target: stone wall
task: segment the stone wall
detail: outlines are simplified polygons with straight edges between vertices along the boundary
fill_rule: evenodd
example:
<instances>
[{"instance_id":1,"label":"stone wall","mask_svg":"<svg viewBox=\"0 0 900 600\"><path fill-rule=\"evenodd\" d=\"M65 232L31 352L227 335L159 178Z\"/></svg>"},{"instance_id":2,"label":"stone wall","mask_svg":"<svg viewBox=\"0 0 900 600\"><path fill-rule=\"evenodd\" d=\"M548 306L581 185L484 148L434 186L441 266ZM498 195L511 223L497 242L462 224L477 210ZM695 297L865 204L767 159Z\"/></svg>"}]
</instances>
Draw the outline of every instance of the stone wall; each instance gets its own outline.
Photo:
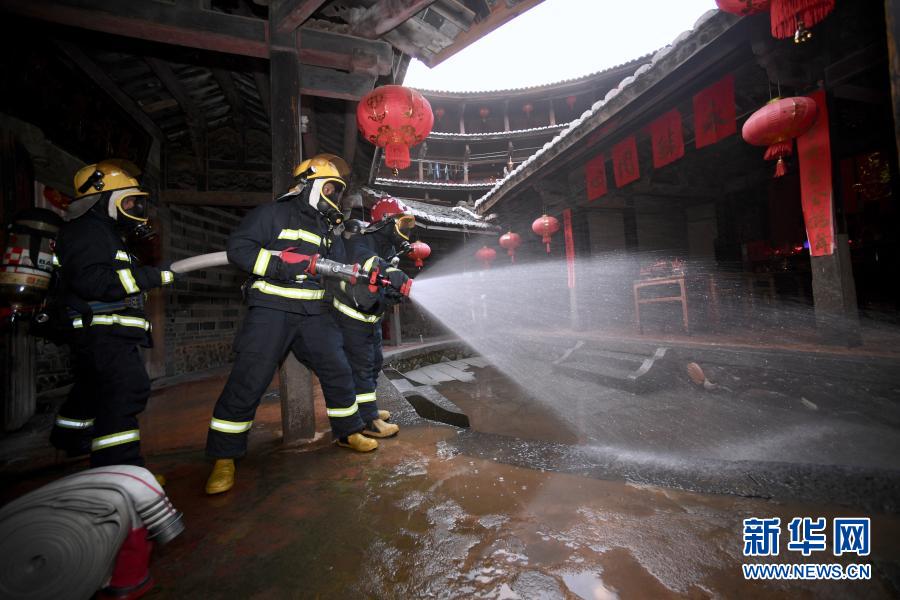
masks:
<instances>
[{"instance_id":1,"label":"stone wall","mask_svg":"<svg viewBox=\"0 0 900 600\"><path fill-rule=\"evenodd\" d=\"M247 275L230 266L192 272L183 280L175 283L175 289L168 294L165 313L166 375L171 376L220 366L229 363L234 335L243 319L244 311L240 288ZM243 215L236 210L206 207L171 206L167 217L166 255L173 260L224 250L227 237L240 222Z\"/></svg>"}]
</instances>

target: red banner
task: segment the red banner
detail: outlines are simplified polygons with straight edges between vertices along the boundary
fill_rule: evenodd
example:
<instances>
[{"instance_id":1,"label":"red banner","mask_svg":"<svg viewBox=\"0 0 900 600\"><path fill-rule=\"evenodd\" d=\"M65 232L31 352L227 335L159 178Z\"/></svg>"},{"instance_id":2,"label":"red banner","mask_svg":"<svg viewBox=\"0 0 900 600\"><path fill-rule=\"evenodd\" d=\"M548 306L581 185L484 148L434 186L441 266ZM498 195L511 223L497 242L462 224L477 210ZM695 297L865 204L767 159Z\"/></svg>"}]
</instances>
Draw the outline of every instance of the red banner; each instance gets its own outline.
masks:
<instances>
[{"instance_id":1,"label":"red banner","mask_svg":"<svg viewBox=\"0 0 900 600\"><path fill-rule=\"evenodd\" d=\"M734 89L734 76L729 74L718 82L696 94L693 99L695 131L695 144L698 149L716 142L736 132L736 119Z\"/></svg>"},{"instance_id":2,"label":"red banner","mask_svg":"<svg viewBox=\"0 0 900 600\"><path fill-rule=\"evenodd\" d=\"M660 168L683 157L684 151L683 133L680 112L676 109L672 109L650 124L649 129L652 142L653 156L653 163L655 168Z\"/></svg>"},{"instance_id":3,"label":"red banner","mask_svg":"<svg viewBox=\"0 0 900 600\"><path fill-rule=\"evenodd\" d=\"M833 198L829 122L824 90L809 95L817 103L817 119L811 129L797 140L800 172L802 206L811 256L831 255L834 251Z\"/></svg>"},{"instance_id":4,"label":"red banner","mask_svg":"<svg viewBox=\"0 0 900 600\"><path fill-rule=\"evenodd\" d=\"M636 140L634 136L630 136L614 146L612 150L615 184L620 188L629 183L636 180L640 177L638 159L636 145Z\"/></svg>"},{"instance_id":5,"label":"red banner","mask_svg":"<svg viewBox=\"0 0 900 600\"><path fill-rule=\"evenodd\" d=\"M572 209L566 209L563 211L564 223L564 233L567 268L567 282L570 289L575 288L575 257L574 242L572 224Z\"/></svg>"},{"instance_id":6,"label":"red banner","mask_svg":"<svg viewBox=\"0 0 900 600\"><path fill-rule=\"evenodd\" d=\"M606 194L608 190L605 163L605 154L600 154L588 162L585 168L585 172L587 195L589 201L595 200Z\"/></svg>"}]
</instances>

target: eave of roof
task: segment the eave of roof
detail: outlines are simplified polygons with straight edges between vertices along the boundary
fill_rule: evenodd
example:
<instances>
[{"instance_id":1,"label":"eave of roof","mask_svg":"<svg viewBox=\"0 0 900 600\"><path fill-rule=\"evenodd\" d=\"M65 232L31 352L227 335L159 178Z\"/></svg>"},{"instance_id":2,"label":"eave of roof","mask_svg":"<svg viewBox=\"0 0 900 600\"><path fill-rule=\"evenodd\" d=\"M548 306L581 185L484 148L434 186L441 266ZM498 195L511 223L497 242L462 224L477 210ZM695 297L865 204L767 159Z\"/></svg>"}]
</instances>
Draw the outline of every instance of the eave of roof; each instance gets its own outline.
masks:
<instances>
[{"instance_id":1,"label":"eave of roof","mask_svg":"<svg viewBox=\"0 0 900 600\"><path fill-rule=\"evenodd\" d=\"M719 38L740 21L740 17L713 9L703 14L695 23L693 28L680 34L672 43L656 52L649 61L638 67L634 74L626 77L600 100L534 154L499 181L486 193L475 202L475 209L480 214L487 212L507 193L546 165L555 157L588 135L635 100L649 88L663 79L677 67L687 62L700 50ZM694 41L700 42L691 52L682 52ZM628 87L633 87L630 94L622 94Z\"/></svg>"},{"instance_id":2,"label":"eave of roof","mask_svg":"<svg viewBox=\"0 0 900 600\"><path fill-rule=\"evenodd\" d=\"M424 222L463 230L468 229L477 229L489 231L500 229L496 226L487 222L480 216L468 208L460 206L451 207L432 204L418 200L395 196L409 206L410 211L417 219ZM362 191L374 197L391 196L385 192L373 188L363 187Z\"/></svg>"},{"instance_id":3,"label":"eave of roof","mask_svg":"<svg viewBox=\"0 0 900 600\"><path fill-rule=\"evenodd\" d=\"M474 91L427 90L429 89L414 88L426 97L455 98L466 99L527 94L537 92L556 91L565 92L565 88L576 87L582 84L589 83L614 75L618 72L646 62L653 54L649 53L640 57L582 76L534 86L527 86L515 88Z\"/></svg>"}]
</instances>

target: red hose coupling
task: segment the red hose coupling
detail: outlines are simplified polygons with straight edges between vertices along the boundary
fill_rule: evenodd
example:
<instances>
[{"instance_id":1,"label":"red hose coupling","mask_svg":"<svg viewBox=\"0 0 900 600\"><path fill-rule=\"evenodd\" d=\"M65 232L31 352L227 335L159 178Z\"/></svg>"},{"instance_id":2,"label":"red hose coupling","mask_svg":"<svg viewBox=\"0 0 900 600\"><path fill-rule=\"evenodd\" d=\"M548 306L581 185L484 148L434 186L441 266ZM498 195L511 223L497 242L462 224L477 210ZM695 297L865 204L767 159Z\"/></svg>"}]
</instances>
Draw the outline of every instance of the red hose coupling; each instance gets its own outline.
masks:
<instances>
[{"instance_id":1,"label":"red hose coupling","mask_svg":"<svg viewBox=\"0 0 900 600\"><path fill-rule=\"evenodd\" d=\"M400 291L401 295L405 297L409 297L413 281L412 279L408 279L401 287L399 291Z\"/></svg>"},{"instance_id":2,"label":"red hose coupling","mask_svg":"<svg viewBox=\"0 0 900 600\"><path fill-rule=\"evenodd\" d=\"M315 275L317 274L316 271L317 262L320 256L319 254L315 254L310 257L309 267L308 265L307 270L310 274Z\"/></svg>"}]
</instances>

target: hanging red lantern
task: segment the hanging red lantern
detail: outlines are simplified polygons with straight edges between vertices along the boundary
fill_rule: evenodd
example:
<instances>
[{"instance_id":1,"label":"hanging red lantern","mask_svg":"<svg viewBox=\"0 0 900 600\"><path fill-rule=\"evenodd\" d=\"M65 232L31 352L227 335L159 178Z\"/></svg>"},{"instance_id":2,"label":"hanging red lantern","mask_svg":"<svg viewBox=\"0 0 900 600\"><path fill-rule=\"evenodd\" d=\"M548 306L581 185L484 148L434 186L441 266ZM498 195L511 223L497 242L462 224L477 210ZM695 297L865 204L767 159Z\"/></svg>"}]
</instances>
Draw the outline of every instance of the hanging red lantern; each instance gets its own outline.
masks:
<instances>
[{"instance_id":1,"label":"hanging red lantern","mask_svg":"<svg viewBox=\"0 0 900 600\"><path fill-rule=\"evenodd\" d=\"M434 109L434 113L438 120L442 119L445 113L445 109L442 107L438 107Z\"/></svg>"},{"instance_id":2,"label":"hanging red lantern","mask_svg":"<svg viewBox=\"0 0 900 600\"><path fill-rule=\"evenodd\" d=\"M560 227L559 222L556 218L544 214L533 222L532 229L535 234L542 236L542 241L546 246L546 250L549 255L550 252L550 246L551 236L557 232L558 232Z\"/></svg>"},{"instance_id":3,"label":"hanging red lantern","mask_svg":"<svg viewBox=\"0 0 900 600\"><path fill-rule=\"evenodd\" d=\"M812 35L808 28L812 27L822 21L826 16L832 12L835 6L835 0L772 0L771 9L771 32L774 37L783 39L793 37L796 44L810 39Z\"/></svg>"},{"instance_id":4,"label":"hanging red lantern","mask_svg":"<svg viewBox=\"0 0 900 600\"><path fill-rule=\"evenodd\" d=\"M577 100L577 96L571 95L566 98L566 103L570 111L574 110L574 107Z\"/></svg>"},{"instance_id":5,"label":"hanging red lantern","mask_svg":"<svg viewBox=\"0 0 900 600\"><path fill-rule=\"evenodd\" d=\"M533 110L533 104L529 103L527 103L523 105L522 109L524 113L525 113L527 118L530 118L530 116Z\"/></svg>"},{"instance_id":6,"label":"hanging red lantern","mask_svg":"<svg viewBox=\"0 0 900 600\"><path fill-rule=\"evenodd\" d=\"M492 248L485 245L477 251L475 255L478 260L483 264L483 268L487 269L491 267L491 263L496 257L496 251Z\"/></svg>"},{"instance_id":7,"label":"hanging red lantern","mask_svg":"<svg viewBox=\"0 0 900 600\"><path fill-rule=\"evenodd\" d=\"M431 249L429 245L420 241L416 241L411 244L411 250L408 255L412 259L415 261L415 266L420 269L424 266L424 259L431 255Z\"/></svg>"},{"instance_id":8,"label":"hanging red lantern","mask_svg":"<svg viewBox=\"0 0 900 600\"><path fill-rule=\"evenodd\" d=\"M500 246L506 249L509 256L510 256L511 262L515 263L515 251L521 244L521 237L516 233L510 231L500 237L499 242Z\"/></svg>"},{"instance_id":9,"label":"hanging red lantern","mask_svg":"<svg viewBox=\"0 0 900 600\"><path fill-rule=\"evenodd\" d=\"M807 97L790 97L771 101L752 115L745 123L742 129L742 137L750 144L768 147L764 156L766 160L777 160L775 177L784 176L786 169L783 158L792 154L793 148L793 138L800 136L812 127L816 119L817 109L815 101Z\"/></svg>"},{"instance_id":10,"label":"hanging red lantern","mask_svg":"<svg viewBox=\"0 0 900 600\"><path fill-rule=\"evenodd\" d=\"M431 131L435 119L429 103L418 91L396 85L386 85L375 89L362 98L357 107L357 126L367 140L385 150L385 164L394 170L396 176L398 169L406 169L410 164L409 148L423 141Z\"/></svg>"},{"instance_id":11,"label":"hanging red lantern","mask_svg":"<svg viewBox=\"0 0 900 600\"><path fill-rule=\"evenodd\" d=\"M487 119L490 114L490 109L486 107L482 107L479 111L479 114L483 122Z\"/></svg>"},{"instance_id":12,"label":"hanging red lantern","mask_svg":"<svg viewBox=\"0 0 900 600\"><path fill-rule=\"evenodd\" d=\"M741 16L746 16L760 13L768 10L772 0L716 0L717 7L722 11Z\"/></svg>"}]
</instances>

